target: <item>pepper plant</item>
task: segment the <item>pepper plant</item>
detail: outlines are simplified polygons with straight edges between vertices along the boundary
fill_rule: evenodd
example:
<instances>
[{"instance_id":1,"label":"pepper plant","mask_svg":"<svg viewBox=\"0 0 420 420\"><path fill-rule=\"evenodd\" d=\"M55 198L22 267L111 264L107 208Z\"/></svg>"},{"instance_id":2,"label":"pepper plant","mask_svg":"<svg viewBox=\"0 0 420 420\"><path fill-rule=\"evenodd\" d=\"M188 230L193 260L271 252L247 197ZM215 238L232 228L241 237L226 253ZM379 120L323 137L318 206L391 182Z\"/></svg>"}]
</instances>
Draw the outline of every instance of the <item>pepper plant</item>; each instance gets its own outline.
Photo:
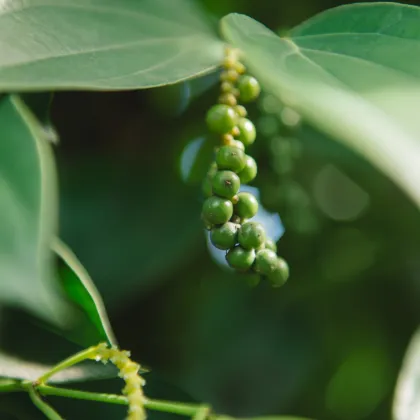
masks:
<instances>
[{"instance_id":1,"label":"pepper plant","mask_svg":"<svg viewBox=\"0 0 420 420\"><path fill-rule=\"evenodd\" d=\"M132 360L129 351L121 350L112 330L103 302L89 275L75 255L58 237L58 184L53 150L60 133L55 133L48 113L56 92L66 90L117 91L149 89L176 84L215 73L214 104L202 117L211 132L217 136L212 163L203 179L202 218L213 246L226 252L227 264L240 272L254 273L275 286L283 286L289 276L289 265L277 253L277 245L263 225L252 220L258 209L258 198L241 187L257 178L258 160L245 150L258 140L258 133L247 112L247 104L258 99L261 89L275 97L309 124L358 153L389 178L420 208L420 120L417 113L420 105L420 8L396 3L372 3L354 4L325 11L302 23L281 37L250 17L233 13L223 17L215 28L195 4L186 0L5 0L0 3L0 301L4 307L17 307L30 314L47 328L74 342L74 332L70 327L76 313L83 317L84 348L51 366L29 362L6 353L0 353L0 393L24 392L48 419L62 418L50 402L51 396L127 405L128 419L144 419L149 409L178 414L198 419L227 419L222 413L217 414L207 405L154 400L147 397L147 370ZM420 358L418 333L413 340L397 388L393 413L395 420L415 420L420 418L419 362ZM68 386L67 382L109 378L119 376L126 382L121 395L87 391ZM299 420L276 412L279 420ZM292 265L289 282L294 282ZM286 285L280 293L289 293Z\"/></svg>"}]
</instances>

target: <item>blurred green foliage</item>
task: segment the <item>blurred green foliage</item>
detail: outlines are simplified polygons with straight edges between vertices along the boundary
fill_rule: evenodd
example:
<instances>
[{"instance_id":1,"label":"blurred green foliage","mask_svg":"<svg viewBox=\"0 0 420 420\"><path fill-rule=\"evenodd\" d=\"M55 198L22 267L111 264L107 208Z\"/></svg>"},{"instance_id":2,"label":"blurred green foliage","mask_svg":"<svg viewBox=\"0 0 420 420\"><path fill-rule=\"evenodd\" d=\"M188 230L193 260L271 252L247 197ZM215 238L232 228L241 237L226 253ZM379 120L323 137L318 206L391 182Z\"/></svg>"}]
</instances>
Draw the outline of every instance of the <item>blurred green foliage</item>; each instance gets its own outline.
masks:
<instances>
[{"instance_id":1,"label":"blurred green foliage","mask_svg":"<svg viewBox=\"0 0 420 420\"><path fill-rule=\"evenodd\" d=\"M260 169L256 182L265 208L279 213L287 231L279 243L280 252L289 262L292 274L288 285L276 291L263 284L252 289L243 277L226 272L210 258L200 220L201 192L198 174L185 180L181 171L182 151L189 142L205 135L204 114L217 96L213 75L174 87L123 93L64 92L56 94L52 106L52 120L61 137L56 151L61 191L61 235L88 270L104 298L113 327L122 348L132 349L133 358L153 368L145 392L151 397L188 401L206 401L218 412L241 417L274 414L290 414L325 420L381 420L389 418L394 386L408 340L419 322L420 274L420 220L418 210L399 189L361 158L303 123L293 126L294 118L266 95L263 106L251 108L251 116L258 123L259 137L251 149ZM5 309L0 314L0 339L9 351L51 364L78 348L46 329L43 323L15 310ZM333 0L300 0L293 2L230 0L222 2L202 0L210 14L216 19L230 12L244 12L279 32L317 13L341 3ZM124 408L57 399L54 404L65 418L123 418ZM0 419L42 419L21 395L9 395L0 397ZM117 392L120 387L116 380L93 385L95 390ZM152 420L167 419L169 414L149 413ZM211 147L199 158L207 163ZM192 166L200 173L204 165ZM31 348L21 347L31 339Z\"/></svg>"}]
</instances>

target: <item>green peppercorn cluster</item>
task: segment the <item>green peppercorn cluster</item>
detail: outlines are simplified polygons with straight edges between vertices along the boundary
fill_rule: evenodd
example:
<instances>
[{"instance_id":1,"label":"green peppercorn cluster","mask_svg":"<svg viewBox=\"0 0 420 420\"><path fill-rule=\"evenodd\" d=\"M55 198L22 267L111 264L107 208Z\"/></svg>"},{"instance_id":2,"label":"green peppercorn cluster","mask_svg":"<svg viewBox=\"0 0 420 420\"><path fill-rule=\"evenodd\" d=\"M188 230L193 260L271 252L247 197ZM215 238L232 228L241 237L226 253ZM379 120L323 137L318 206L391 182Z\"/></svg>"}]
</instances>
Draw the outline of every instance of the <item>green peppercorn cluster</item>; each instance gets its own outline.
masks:
<instances>
[{"instance_id":1,"label":"green peppercorn cluster","mask_svg":"<svg viewBox=\"0 0 420 420\"><path fill-rule=\"evenodd\" d=\"M216 248L227 251L226 260L231 267L242 272L253 271L268 278L273 286L281 286L286 282L289 272L287 263L276 254L276 244L266 236L265 228L259 223L250 221L258 212L258 202L255 196L247 192L240 192L241 185L251 182L257 176L257 165L254 159L245 153L245 148L253 144L256 139L256 130L254 124L247 117L247 109L242 105L257 100L260 93L260 85L255 78L247 74L245 66L238 60L236 51L227 48L221 75L221 93L218 104L210 108L206 116L206 122L210 131L220 136L222 144L215 150L215 160L210 167L203 184L203 190L206 197L202 211L202 218L206 227L210 232L210 240Z\"/></svg>"}]
</instances>

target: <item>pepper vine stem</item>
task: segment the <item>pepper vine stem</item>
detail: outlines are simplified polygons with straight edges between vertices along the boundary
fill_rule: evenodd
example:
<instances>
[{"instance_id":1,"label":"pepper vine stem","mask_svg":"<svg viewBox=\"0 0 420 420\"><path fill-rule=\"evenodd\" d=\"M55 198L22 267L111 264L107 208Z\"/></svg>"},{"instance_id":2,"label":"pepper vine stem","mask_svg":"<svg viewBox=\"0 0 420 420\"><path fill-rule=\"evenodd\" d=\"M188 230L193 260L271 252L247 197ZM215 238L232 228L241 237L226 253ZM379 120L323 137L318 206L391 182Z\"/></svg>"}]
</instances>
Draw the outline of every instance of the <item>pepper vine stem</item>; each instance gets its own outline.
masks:
<instances>
[{"instance_id":1,"label":"pepper vine stem","mask_svg":"<svg viewBox=\"0 0 420 420\"><path fill-rule=\"evenodd\" d=\"M5 392L30 392L35 389L41 396L52 396L92 401L123 405L128 405L128 401L126 397L121 395L110 394L89 392L57 387L41 384L35 385L28 381L11 381L3 385L0 382L0 393ZM199 404L194 404L174 402L150 399L146 398L143 405L146 409L193 417L203 412L203 405ZM52 417L53 420L61 420L61 417ZM207 413L209 408L205 407ZM40 396L37 396L39 401Z\"/></svg>"},{"instance_id":2,"label":"pepper vine stem","mask_svg":"<svg viewBox=\"0 0 420 420\"><path fill-rule=\"evenodd\" d=\"M50 420L63 420L63 418L50 406L45 402L42 399L38 393L38 390L34 387L36 386L29 386L28 391L30 397L35 406Z\"/></svg>"},{"instance_id":3,"label":"pepper vine stem","mask_svg":"<svg viewBox=\"0 0 420 420\"><path fill-rule=\"evenodd\" d=\"M193 420L206 420L208 417L210 413L211 408L207 405L201 405L196 412L192 419Z\"/></svg>"},{"instance_id":4,"label":"pepper vine stem","mask_svg":"<svg viewBox=\"0 0 420 420\"><path fill-rule=\"evenodd\" d=\"M38 383L42 384L46 383L51 377L59 372L79 363L85 360L93 357L97 354L98 346L93 346L78 353L62 361L52 368L42 376L38 378Z\"/></svg>"}]
</instances>

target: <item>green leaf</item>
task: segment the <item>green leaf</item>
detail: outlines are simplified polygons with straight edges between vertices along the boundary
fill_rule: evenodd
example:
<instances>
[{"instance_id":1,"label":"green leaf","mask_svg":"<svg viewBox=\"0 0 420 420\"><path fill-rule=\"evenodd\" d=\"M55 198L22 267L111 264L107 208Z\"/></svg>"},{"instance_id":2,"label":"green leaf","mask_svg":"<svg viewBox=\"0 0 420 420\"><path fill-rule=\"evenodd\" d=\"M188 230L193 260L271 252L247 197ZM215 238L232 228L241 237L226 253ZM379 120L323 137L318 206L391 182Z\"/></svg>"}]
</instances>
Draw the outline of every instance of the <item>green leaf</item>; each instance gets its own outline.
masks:
<instances>
[{"instance_id":1,"label":"green leaf","mask_svg":"<svg viewBox=\"0 0 420 420\"><path fill-rule=\"evenodd\" d=\"M110 364L104 365L100 363L92 361L86 361L56 374L48 381L51 383L60 383L75 382L113 378L117 377L118 370ZM52 366L45 365L20 359L0 352L0 378L6 378L10 379L34 381L46 372L50 370ZM2 384L6 385L10 384L10 381L0 381L0 393Z\"/></svg>"},{"instance_id":2,"label":"green leaf","mask_svg":"<svg viewBox=\"0 0 420 420\"><path fill-rule=\"evenodd\" d=\"M243 51L245 60L250 69L262 82L267 90L271 91L285 103L298 111L310 122L358 152L388 176L398 185L420 206L420 122L417 112L420 106L420 65L417 59L420 52L420 8L394 3L368 3L343 6L323 13L291 31L290 38L282 39L259 23L248 17L235 14L229 15L222 20L222 33L229 42Z\"/></svg>"},{"instance_id":3,"label":"green leaf","mask_svg":"<svg viewBox=\"0 0 420 420\"><path fill-rule=\"evenodd\" d=\"M112 90L143 88L169 84L208 73L218 66L223 56L222 44L197 6L186 0L67 0L30 0L23 2L8 2L0 7L0 91L23 90L89 89Z\"/></svg>"},{"instance_id":4,"label":"green leaf","mask_svg":"<svg viewBox=\"0 0 420 420\"><path fill-rule=\"evenodd\" d=\"M0 144L0 302L10 304L28 309L52 323L63 324L68 320L68 308L59 293L59 289L54 277L52 256L50 245L57 232L57 217L56 176L53 158L49 145L43 138L42 128L20 99L15 96L6 96L0 102L0 125L2 132Z\"/></svg>"},{"instance_id":5,"label":"green leaf","mask_svg":"<svg viewBox=\"0 0 420 420\"><path fill-rule=\"evenodd\" d=\"M394 399L393 410L393 418L396 420L416 420L420 418L420 329L418 329L411 341L406 354L398 380Z\"/></svg>"},{"instance_id":6,"label":"green leaf","mask_svg":"<svg viewBox=\"0 0 420 420\"><path fill-rule=\"evenodd\" d=\"M66 245L57 239L53 244L53 249L59 258L59 277L69 299L77 305L86 314L87 318L86 322L90 322L94 327L94 332L89 334L89 343L85 343L91 345L105 340L110 345L117 345L102 299L89 275L72 251Z\"/></svg>"}]
</instances>

